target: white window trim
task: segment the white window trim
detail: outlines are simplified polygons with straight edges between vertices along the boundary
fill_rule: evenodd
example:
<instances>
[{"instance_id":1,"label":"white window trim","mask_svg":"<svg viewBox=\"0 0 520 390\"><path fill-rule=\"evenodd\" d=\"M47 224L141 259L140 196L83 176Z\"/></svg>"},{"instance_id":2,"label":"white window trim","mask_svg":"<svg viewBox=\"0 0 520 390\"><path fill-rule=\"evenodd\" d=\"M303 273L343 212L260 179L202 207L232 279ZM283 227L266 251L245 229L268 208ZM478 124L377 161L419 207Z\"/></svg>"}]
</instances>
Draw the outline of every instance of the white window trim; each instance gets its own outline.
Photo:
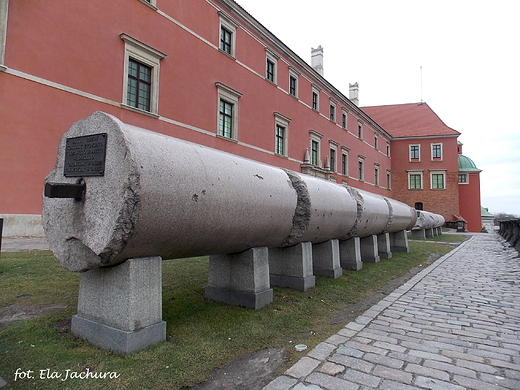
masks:
<instances>
[{"instance_id":1,"label":"white window trim","mask_svg":"<svg viewBox=\"0 0 520 390\"><path fill-rule=\"evenodd\" d=\"M387 170L386 172L387 176L387 189L390 190L392 189L392 185L391 187L392 181L392 174L391 170Z\"/></svg>"},{"instance_id":2,"label":"white window trim","mask_svg":"<svg viewBox=\"0 0 520 390\"><path fill-rule=\"evenodd\" d=\"M443 161L443 144L441 143L432 143L431 146L431 161ZM435 145L440 145L440 150L441 156L439 157L435 157L434 159L434 155L433 150Z\"/></svg>"},{"instance_id":3,"label":"white window trim","mask_svg":"<svg viewBox=\"0 0 520 390\"><path fill-rule=\"evenodd\" d=\"M220 52L234 59L236 58L236 30L240 25L236 22L229 16L220 10L218 13L220 18L219 23L218 40L218 47ZM220 46L221 32L222 28L227 29L231 34L231 53L227 53L226 51L222 50Z\"/></svg>"},{"instance_id":4,"label":"white window trim","mask_svg":"<svg viewBox=\"0 0 520 390\"><path fill-rule=\"evenodd\" d=\"M379 150L379 135L376 133L374 133L374 148L375 150Z\"/></svg>"},{"instance_id":5,"label":"white window trim","mask_svg":"<svg viewBox=\"0 0 520 390\"><path fill-rule=\"evenodd\" d=\"M335 160L333 165L333 163L330 154L329 157L329 163L331 172L336 173L338 173L338 168L337 170L338 164L338 148L339 144L335 141L330 140L332 141L329 141L329 154L331 150L335 150Z\"/></svg>"},{"instance_id":6,"label":"white window trim","mask_svg":"<svg viewBox=\"0 0 520 390\"><path fill-rule=\"evenodd\" d=\"M158 114L159 83L160 65L160 61L167 55L123 33L119 36L125 42L124 72L123 85L123 101L121 106L130 110L154 116ZM150 100L150 111L146 111L127 105L128 72L129 58L131 58L152 68L152 76Z\"/></svg>"},{"instance_id":7,"label":"white window trim","mask_svg":"<svg viewBox=\"0 0 520 390\"><path fill-rule=\"evenodd\" d=\"M458 183L458 184L465 185L469 184L469 179L470 177L468 173L460 173L458 174L459 176L464 175L466 177L466 181L465 182L461 182L459 178Z\"/></svg>"},{"instance_id":8,"label":"white window trim","mask_svg":"<svg viewBox=\"0 0 520 390\"><path fill-rule=\"evenodd\" d=\"M364 132L363 125L364 123L362 121L358 121L358 129L357 127L358 135L358 139L363 140L364 138Z\"/></svg>"},{"instance_id":9,"label":"white window trim","mask_svg":"<svg viewBox=\"0 0 520 390\"><path fill-rule=\"evenodd\" d=\"M446 190L446 171L444 170L431 170L430 173L430 189L433 190ZM433 182L432 178L434 174L442 174L443 176L443 188L433 188Z\"/></svg>"},{"instance_id":10,"label":"white window trim","mask_svg":"<svg viewBox=\"0 0 520 390\"><path fill-rule=\"evenodd\" d=\"M409 170L408 173L408 190L423 190L424 188L424 174L423 170ZM420 175L421 182L420 184L420 188L411 188L411 175Z\"/></svg>"},{"instance_id":11,"label":"white window trim","mask_svg":"<svg viewBox=\"0 0 520 390\"><path fill-rule=\"evenodd\" d=\"M366 181L365 180L365 161L366 157L361 155L359 155L358 158L358 180L362 182ZM359 171L359 164L361 164L361 171Z\"/></svg>"},{"instance_id":12,"label":"white window trim","mask_svg":"<svg viewBox=\"0 0 520 390\"><path fill-rule=\"evenodd\" d=\"M239 107L238 103L239 99L243 94L219 82L215 83L217 87L217 114L216 131L217 137L224 139L233 141L237 141L238 137L238 121ZM219 134L220 112L220 101L223 100L233 105L233 114L232 121L231 138L226 137Z\"/></svg>"},{"instance_id":13,"label":"white window trim","mask_svg":"<svg viewBox=\"0 0 520 390\"><path fill-rule=\"evenodd\" d=\"M342 109L342 121L341 125L343 129L348 131L348 111L343 108ZM343 114L345 117L345 126L343 126Z\"/></svg>"},{"instance_id":14,"label":"white window trim","mask_svg":"<svg viewBox=\"0 0 520 390\"><path fill-rule=\"evenodd\" d=\"M291 67L289 67L289 87L288 89L289 95L297 99L299 98L299 78L301 74L301 73L296 70L295 68ZM291 89L290 82L291 77L295 79L296 81L295 90L295 94L293 95L290 90Z\"/></svg>"},{"instance_id":15,"label":"white window trim","mask_svg":"<svg viewBox=\"0 0 520 390\"><path fill-rule=\"evenodd\" d=\"M271 50L269 48L265 48L266 54L265 66L266 70L265 79L271 83L275 85L279 84L278 83L277 81L278 75L278 61L280 57ZM270 80L267 76L267 61L271 61L274 65L273 74L273 80Z\"/></svg>"},{"instance_id":16,"label":"white window trim","mask_svg":"<svg viewBox=\"0 0 520 390\"><path fill-rule=\"evenodd\" d=\"M374 184L376 187L380 187L380 165L379 163L375 163L374 166Z\"/></svg>"},{"instance_id":17,"label":"white window trim","mask_svg":"<svg viewBox=\"0 0 520 390\"><path fill-rule=\"evenodd\" d=\"M275 119L274 131L275 141L275 155L279 156L288 157L288 149L289 141L288 143L289 133L289 124L291 119L277 112L274 113ZM276 138L277 130L277 126L281 126L285 129L284 133L283 146L283 154L277 153L276 148L276 144L277 140Z\"/></svg>"},{"instance_id":18,"label":"white window trim","mask_svg":"<svg viewBox=\"0 0 520 390\"><path fill-rule=\"evenodd\" d=\"M389 158L391 154L391 144L388 142L386 142L386 153Z\"/></svg>"},{"instance_id":19,"label":"white window trim","mask_svg":"<svg viewBox=\"0 0 520 390\"><path fill-rule=\"evenodd\" d=\"M7 34L8 12L8 6L9 0L0 0L0 71L5 71L6 67L4 65L5 58L6 40Z\"/></svg>"},{"instance_id":20,"label":"white window trim","mask_svg":"<svg viewBox=\"0 0 520 390\"><path fill-rule=\"evenodd\" d=\"M331 98L330 100L329 111L329 118L333 123L337 123L337 102ZM331 107L333 110L333 114L334 118L331 118L330 116L332 109L331 111Z\"/></svg>"},{"instance_id":21,"label":"white window trim","mask_svg":"<svg viewBox=\"0 0 520 390\"><path fill-rule=\"evenodd\" d=\"M419 144L410 144L409 147L409 161L412 162L420 162L421 160L421 145ZM417 146L418 148L418 158L412 158L412 152L411 154L412 146Z\"/></svg>"},{"instance_id":22,"label":"white window trim","mask_svg":"<svg viewBox=\"0 0 520 390\"><path fill-rule=\"evenodd\" d=\"M320 95L321 89L318 87L314 85L312 85L311 102L311 109L315 110L314 111L319 113L320 111ZM316 94L317 98L317 103L316 108L313 107L313 103L312 98L314 93Z\"/></svg>"},{"instance_id":23,"label":"white window trim","mask_svg":"<svg viewBox=\"0 0 520 390\"><path fill-rule=\"evenodd\" d=\"M312 141L318 142L317 159L317 164L316 166L321 168L322 167L321 156L321 140L323 137L323 135L313 130L309 130L310 135L309 148L311 156L311 165L312 163Z\"/></svg>"},{"instance_id":24,"label":"white window trim","mask_svg":"<svg viewBox=\"0 0 520 390\"><path fill-rule=\"evenodd\" d=\"M349 163L348 158L349 160L349 155L350 149L345 147L342 147L342 154L341 152L342 158L342 162L343 160L343 156L346 156L345 172L341 172L343 175L348 177L349 175Z\"/></svg>"}]
</instances>

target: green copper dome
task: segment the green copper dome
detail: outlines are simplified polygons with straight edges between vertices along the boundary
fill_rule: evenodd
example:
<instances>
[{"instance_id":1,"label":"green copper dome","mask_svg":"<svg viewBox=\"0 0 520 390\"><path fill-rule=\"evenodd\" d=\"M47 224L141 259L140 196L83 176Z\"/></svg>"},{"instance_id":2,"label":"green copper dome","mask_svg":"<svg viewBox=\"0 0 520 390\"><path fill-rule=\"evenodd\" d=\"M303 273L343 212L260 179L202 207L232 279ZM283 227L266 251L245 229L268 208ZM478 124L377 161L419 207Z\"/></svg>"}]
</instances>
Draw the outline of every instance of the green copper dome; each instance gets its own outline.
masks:
<instances>
[{"instance_id":1,"label":"green copper dome","mask_svg":"<svg viewBox=\"0 0 520 390\"><path fill-rule=\"evenodd\" d=\"M477 168L475 164L470 158L460 154L458 156L458 160L459 172L481 172L481 170Z\"/></svg>"}]
</instances>

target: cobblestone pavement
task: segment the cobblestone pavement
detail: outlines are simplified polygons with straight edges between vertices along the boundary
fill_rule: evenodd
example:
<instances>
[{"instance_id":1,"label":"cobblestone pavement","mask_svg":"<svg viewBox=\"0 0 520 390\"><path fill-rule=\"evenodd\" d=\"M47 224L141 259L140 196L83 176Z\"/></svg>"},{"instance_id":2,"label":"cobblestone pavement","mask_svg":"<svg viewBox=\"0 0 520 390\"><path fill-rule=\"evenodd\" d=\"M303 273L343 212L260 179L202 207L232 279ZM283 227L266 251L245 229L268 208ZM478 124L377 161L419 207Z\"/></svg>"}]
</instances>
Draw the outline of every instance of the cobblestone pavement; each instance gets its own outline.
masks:
<instances>
[{"instance_id":1,"label":"cobblestone pavement","mask_svg":"<svg viewBox=\"0 0 520 390\"><path fill-rule=\"evenodd\" d=\"M338 333L318 345L282 375L266 386L263 390L356 390L379 389L389 390L428 389L436 390L477 389L487 390L500 389L520 389L520 259L517 252L499 236L494 234L477 234L456 249L433 264L346 326Z\"/></svg>"}]
</instances>

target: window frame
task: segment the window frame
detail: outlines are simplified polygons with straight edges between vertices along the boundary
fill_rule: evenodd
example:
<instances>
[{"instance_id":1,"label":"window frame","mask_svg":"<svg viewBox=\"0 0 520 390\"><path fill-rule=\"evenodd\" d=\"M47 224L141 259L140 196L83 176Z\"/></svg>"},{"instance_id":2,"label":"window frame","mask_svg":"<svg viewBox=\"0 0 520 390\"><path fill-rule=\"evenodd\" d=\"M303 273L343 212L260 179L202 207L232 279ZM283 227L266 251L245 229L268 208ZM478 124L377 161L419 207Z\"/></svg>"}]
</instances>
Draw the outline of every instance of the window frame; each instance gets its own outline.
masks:
<instances>
[{"instance_id":1,"label":"window frame","mask_svg":"<svg viewBox=\"0 0 520 390\"><path fill-rule=\"evenodd\" d=\"M312 110L319 113L320 109L320 93L321 91L317 86L313 85L312 88L311 102L311 106ZM316 97L316 99L313 98Z\"/></svg>"},{"instance_id":2,"label":"window frame","mask_svg":"<svg viewBox=\"0 0 520 390\"><path fill-rule=\"evenodd\" d=\"M336 123L336 110L337 102L331 99L330 98L329 113L329 118L331 122Z\"/></svg>"},{"instance_id":3,"label":"window frame","mask_svg":"<svg viewBox=\"0 0 520 390\"><path fill-rule=\"evenodd\" d=\"M381 186L380 185L380 164L376 163L374 165L374 185L377 187Z\"/></svg>"},{"instance_id":4,"label":"window frame","mask_svg":"<svg viewBox=\"0 0 520 390\"><path fill-rule=\"evenodd\" d=\"M156 1L158 0L138 0L142 3L146 5L155 10L157 10Z\"/></svg>"},{"instance_id":5,"label":"window frame","mask_svg":"<svg viewBox=\"0 0 520 390\"><path fill-rule=\"evenodd\" d=\"M219 51L233 59L237 58L236 57L236 31L240 25L236 22L229 16L225 13L221 11L218 12L219 16L219 41L218 45ZM230 48L229 52L222 48L222 31L223 29L229 32L231 36Z\"/></svg>"},{"instance_id":6,"label":"window frame","mask_svg":"<svg viewBox=\"0 0 520 390\"><path fill-rule=\"evenodd\" d=\"M348 112L346 110L342 109L342 127L344 130L348 130Z\"/></svg>"},{"instance_id":7,"label":"window frame","mask_svg":"<svg viewBox=\"0 0 520 390\"><path fill-rule=\"evenodd\" d=\"M342 170L341 172L343 176L347 176L348 178L349 165L348 161L350 149L346 148L347 147L342 147L342 159L341 164Z\"/></svg>"},{"instance_id":8,"label":"window frame","mask_svg":"<svg viewBox=\"0 0 520 390\"><path fill-rule=\"evenodd\" d=\"M386 172L387 180L387 189L390 190L392 189L392 174L391 170L387 170Z\"/></svg>"},{"instance_id":9,"label":"window frame","mask_svg":"<svg viewBox=\"0 0 520 390\"><path fill-rule=\"evenodd\" d=\"M219 138L233 141L237 141L238 137L239 99L243 94L219 82L215 83L217 90L217 117L216 134ZM221 112L220 108L221 106L221 101L231 104L233 108L231 122L231 132L230 137L220 134Z\"/></svg>"},{"instance_id":10,"label":"window frame","mask_svg":"<svg viewBox=\"0 0 520 390\"><path fill-rule=\"evenodd\" d=\"M329 167L331 172L336 173L338 172L337 167L338 162L337 160L338 152L338 148L339 144L337 142L333 141L329 141Z\"/></svg>"},{"instance_id":11,"label":"window frame","mask_svg":"<svg viewBox=\"0 0 520 390\"><path fill-rule=\"evenodd\" d=\"M311 129L310 134L310 163L315 166L320 168L322 167L321 158L321 141L323 137L321 134ZM312 148L315 143L317 145L316 149Z\"/></svg>"},{"instance_id":12,"label":"window frame","mask_svg":"<svg viewBox=\"0 0 520 390\"><path fill-rule=\"evenodd\" d=\"M446 171L433 170L431 171L430 172L430 189L433 190L446 190ZM434 181L434 176L442 176L442 187L434 187L434 183L438 184L438 180Z\"/></svg>"},{"instance_id":13,"label":"window frame","mask_svg":"<svg viewBox=\"0 0 520 390\"><path fill-rule=\"evenodd\" d=\"M421 169L421 171L408 171L408 190L423 190L424 188L424 173ZM412 176L414 177L418 177L419 181L419 185L417 188L416 181L415 179L414 181L414 185L412 188Z\"/></svg>"},{"instance_id":14,"label":"window frame","mask_svg":"<svg viewBox=\"0 0 520 390\"><path fill-rule=\"evenodd\" d=\"M288 89L289 95L297 99L299 98L299 77L301 74L293 68L289 66L289 87ZM292 90L293 86L292 85L292 81L294 78L294 93Z\"/></svg>"},{"instance_id":15,"label":"window frame","mask_svg":"<svg viewBox=\"0 0 520 390\"><path fill-rule=\"evenodd\" d=\"M358 121L358 139L363 140L363 123L362 121Z\"/></svg>"},{"instance_id":16,"label":"window frame","mask_svg":"<svg viewBox=\"0 0 520 390\"><path fill-rule=\"evenodd\" d=\"M266 55L265 68L266 66L265 75L265 79L271 83L275 85L277 85L278 72L278 61L280 57L274 53L274 52L267 48L266 49ZM273 64L272 65L273 68L271 74L269 71L269 64Z\"/></svg>"},{"instance_id":17,"label":"window frame","mask_svg":"<svg viewBox=\"0 0 520 390\"><path fill-rule=\"evenodd\" d=\"M366 157L364 156L359 155L358 158L358 178L360 182L364 182L365 180L365 161Z\"/></svg>"},{"instance_id":18,"label":"window frame","mask_svg":"<svg viewBox=\"0 0 520 390\"><path fill-rule=\"evenodd\" d=\"M458 184L469 184L469 174L467 173L459 173L458 176ZM462 176L464 179L465 180L461 180Z\"/></svg>"},{"instance_id":19,"label":"window frame","mask_svg":"<svg viewBox=\"0 0 520 390\"><path fill-rule=\"evenodd\" d=\"M420 162L421 160L421 145L419 144L410 144L409 147L409 161L412 162ZM416 155L417 155L417 157L413 157Z\"/></svg>"},{"instance_id":20,"label":"window frame","mask_svg":"<svg viewBox=\"0 0 520 390\"><path fill-rule=\"evenodd\" d=\"M123 41L125 45L124 58L123 87L122 100L121 107L134 111L156 117L158 117L159 80L160 72L160 61L167 55L126 34L122 33L120 37ZM150 106L150 111L140 109L129 105L127 96L128 92L129 66L130 59L137 62L152 68L151 77Z\"/></svg>"},{"instance_id":21,"label":"window frame","mask_svg":"<svg viewBox=\"0 0 520 390\"><path fill-rule=\"evenodd\" d=\"M288 148L289 144L288 140L289 136L289 124L291 119L275 111L274 115L275 119L274 122L275 138L275 148L274 152L276 156L288 157ZM279 153L279 139L278 132L279 128L283 128L283 134L281 147L283 148L282 153Z\"/></svg>"},{"instance_id":22,"label":"window frame","mask_svg":"<svg viewBox=\"0 0 520 390\"><path fill-rule=\"evenodd\" d=\"M432 143L431 146L431 161L443 161L443 144L441 143ZM438 151L438 155L437 157L437 153Z\"/></svg>"}]
</instances>

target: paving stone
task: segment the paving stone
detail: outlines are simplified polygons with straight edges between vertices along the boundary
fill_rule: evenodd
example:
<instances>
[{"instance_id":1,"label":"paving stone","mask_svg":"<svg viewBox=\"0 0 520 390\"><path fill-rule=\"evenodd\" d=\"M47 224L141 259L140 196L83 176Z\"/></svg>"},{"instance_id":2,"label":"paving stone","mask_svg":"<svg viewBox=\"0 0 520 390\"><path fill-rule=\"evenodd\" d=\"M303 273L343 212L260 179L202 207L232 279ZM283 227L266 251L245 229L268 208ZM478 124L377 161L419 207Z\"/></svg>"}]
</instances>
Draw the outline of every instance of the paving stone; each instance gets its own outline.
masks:
<instances>
[{"instance_id":1,"label":"paving stone","mask_svg":"<svg viewBox=\"0 0 520 390\"><path fill-rule=\"evenodd\" d=\"M431 360L427 360L424 362L424 366L434 368L445 371L450 373L462 375L471 378L476 378L476 372L472 370L462 367L458 367L452 364Z\"/></svg>"},{"instance_id":2,"label":"paving stone","mask_svg":"<svg viewBox=\"0 0 520 390\"><path fill-rule=\"evenodd\" d=\"M323 373L328 375L335 376L345 371L346 367L342 365L337 364L330 362L325 362L319 369L319 371Z\"/></svg>"},{"instance_id":3,"label":"paving stone","mask_svg":"<svg viewBox=\"0 0 520 390\"><path fill-rule=\"evenodd\" d=\"M458 385L452 384L448 382L438 380L421 376L418 376L415 381L415 384L420 387L433 390L466 390L466 388Z\"/></svg>"},{"instance_id":4,"label":"paving stone","mask_svg":"<svg viewBox=\"0 0 520 390\"><path fill-rule=\"evenodd\" d=\"M371 372L374 366L374 364L365 361L361 359L339 354L335 354L333 357L329 358L329 361L339 364L343 365L350 368L367 373Z\"/></svg>"},{"instance_id":5,"label":"paving stone","mask_svg":"<svg viewBox=\"0 0 520 390\"><path fill-rule=\"evenodd\" d=\"M315 385L309 384L298 383L295 387L290 390L323 390L323 388L319 386Z\"/></svg>"},{"instance_id":6,"label":"paving stone","mask_svg":"<svg viewBox=\"0 0 520 390\"><path fill-rule=\"evenodd\" d=\"M465 388L469 389L480 390L504 390L504 387L484 382L483 381L458 375L455 375L453 379L453 383L457 383Z\"/></svg>"},{"instance_id":7,"label":"paving stone","mask_svg":"<svg viewBox=\"0 0 520 390\"><path fill-rule=\"evenodd\" d=\"M330 390L360 390L360 385L335 377L324 374L319 372L315 372L307 377L306 382L308 383L317 385L325 389Z\"/></svg>"},{"instance_id":8,"label":"paving stone","mask_svg":"<svg viewBox=\"0 0 520 390\"><path fill-rule=\"evenodd\" d=\"M345 345L340 345L337 350L338 355L339 354L361 358L364 354L364 352L358 349L344 346Z\"/></svg>"},{"instance_id":9,"label":"paving stone","mask_svg":"<svg viewBox=\"0 0 520 390\"><path fill-rule=\"evenodd\" d=\"M263 388L262 390L287 390L289 389L297 383L297 380L293 378L290 378L286 376L280 376L274 380L264 387Z\"/></svg>"},{"instance_id":10,"label":"paving stone","mask_svg":"<svg viewBox=\"0 0 520 390\"><path fill-rule=\"evenodd\" d=\"M493 375L485 373L481 373L480 378L483 381L487 383L503 387L505 388L517 390L520 389L520 380L511 379L500 375Z\"/></svg>"},{"instance_id":11,"label":"paving stone","mask_svg":"<svg viewBox=\"0 0 520 390\"><path fill-rule=\"evenodd\" d=\"M450 381L450 375L444 371L439 370L415 364L408 364L404 370L413 374L441 380L446 381Z\"/></svg>"},{"instance_id":12,"label":"paving stone","mask_svg":"<svg viewBox=\"0 0 520 390\"><path fill-rule=\"evenodd\" d=\"M318 360L307 357L303 357L293 366L286 371L285 374L292 377L299 379L304 377L310 374L314 369L318 367L321 362Z\"/></svg>"},{"instance_id":13,"label":"paving stone","mask_svg":"<svg viewBox=\"0 0 520 390\"><path fill-rule=\"evenodd\" d=\"M381 383L381 378L359 371L351 369L349 369L341 376L345 379L351 382L358 383L362 385L369 386L375 388Z\"/></svg>"},{"instance_id":14,"label":"paving stone","mask_svg":"<svg viewBox=\"0 0 520 390\"><path fill-rule=\"evenodd\" d=\"M376 365L373 371L373 375L379 376L379 377L407 384L411 384L413 379L411 374L404 372L400 370L380 365Z\"/></svg>"},{"instance_id":15,"label":"paving stone","mask_svg":"<svg viewBox=\"0 0 520 390\"><path fill-rule=\"evenodd\" d=\"M397 359L372 353L368 353L364 355L363 359L373 363L383 365L389 367L398 369L403 367L404 363L404 361Z\"/></svg>"},{"instance_id":16,"label":"paving stone","mask_svg":"<svg viewBox=\"0 0 520 390\"><path fill-rule=\"evenodd\" d=\"M325 342L323 342L319 344L309 352L307 356L311 357L318 360L323 360L327 358L336 348L337 347L333 345Z\"/></svg>"},{"instance_id":17,"label":"paving stone","mask_svg":"<svg viewBox=\"0 0 520 390\"><path fill-rule=\"evenodd\" d=\"M383 381L379 388L381 390L422 390L417 387L412 386L401 383L396 382L389 380L383 380Z\"/></svg>"}]
</instances>

